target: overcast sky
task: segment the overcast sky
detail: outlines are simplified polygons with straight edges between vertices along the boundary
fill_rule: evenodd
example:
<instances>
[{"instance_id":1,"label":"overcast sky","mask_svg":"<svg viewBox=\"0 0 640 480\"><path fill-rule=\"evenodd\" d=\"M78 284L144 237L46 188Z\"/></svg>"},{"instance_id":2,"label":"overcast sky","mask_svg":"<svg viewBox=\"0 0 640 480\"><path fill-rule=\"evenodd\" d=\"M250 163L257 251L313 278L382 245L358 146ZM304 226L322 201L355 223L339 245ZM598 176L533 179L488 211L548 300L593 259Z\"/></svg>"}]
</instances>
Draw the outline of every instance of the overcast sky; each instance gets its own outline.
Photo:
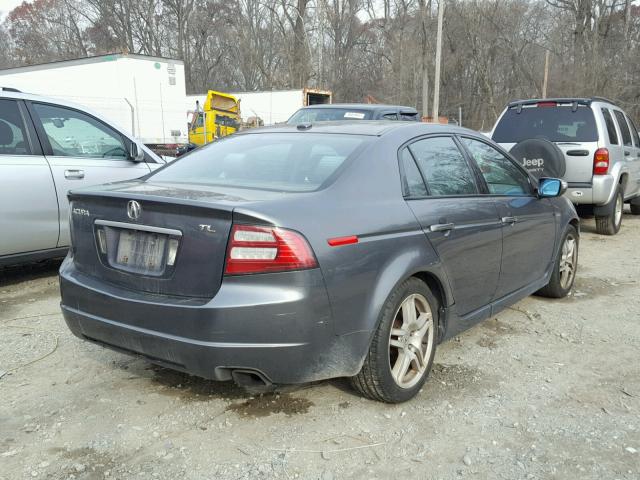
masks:
<instances>
[{"instance_id":1,"label":"overcast sky","mask_svg":"<svg viewBox=\"0 0 640 480\"><path fill-rule=\"evenodd\" d=\"M4 18L12 9L21 4L23 0L0 0L0 19L4 19Z\"/></svg>"}]
</instances>

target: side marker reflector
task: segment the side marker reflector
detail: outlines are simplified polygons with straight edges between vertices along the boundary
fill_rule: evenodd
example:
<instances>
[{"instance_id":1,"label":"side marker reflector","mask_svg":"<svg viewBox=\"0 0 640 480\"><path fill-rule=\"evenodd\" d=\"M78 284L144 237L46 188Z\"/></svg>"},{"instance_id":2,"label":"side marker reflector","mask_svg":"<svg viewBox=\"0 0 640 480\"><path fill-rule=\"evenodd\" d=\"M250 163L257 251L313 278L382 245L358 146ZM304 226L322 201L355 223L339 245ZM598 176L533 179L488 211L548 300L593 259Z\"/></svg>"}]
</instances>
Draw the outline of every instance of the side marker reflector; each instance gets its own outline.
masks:
<instances>
[{"instance_id":1,"label":"side marker reflector","mask_svg":"<svg viewBox=\"0 0 640 480\"><path fill-rule=\"evenodd\" d=\"M354 235L355 236L338 237L330 239L327 240L328 244L332 247L359 243L359 241L358 237Z\"/></svg>"}]
</instances>

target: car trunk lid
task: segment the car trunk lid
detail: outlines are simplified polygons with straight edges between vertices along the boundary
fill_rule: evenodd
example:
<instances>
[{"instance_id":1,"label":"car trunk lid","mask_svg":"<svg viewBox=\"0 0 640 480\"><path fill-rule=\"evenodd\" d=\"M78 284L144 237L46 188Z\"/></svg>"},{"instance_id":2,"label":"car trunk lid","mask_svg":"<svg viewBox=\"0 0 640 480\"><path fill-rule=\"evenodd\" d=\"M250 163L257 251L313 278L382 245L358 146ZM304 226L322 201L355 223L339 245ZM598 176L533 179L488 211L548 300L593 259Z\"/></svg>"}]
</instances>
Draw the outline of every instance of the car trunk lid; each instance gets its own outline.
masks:
<instances>
[{"instance_id":1,"label":"car trunk lid","mask_svg":"<svg viewBox=\"0 0 640 480\"><path fill-rule=\"evenodd\" d=\"M115 188L106 188L71 194L72 251L75 265L80 272L127 289L165 295L211 298L216 294L222 281L228 236L231 228L233 211L236 206L256 199L244 198L206 188L196 190L173 185L152 185L140 182Z\"/></svg>"}]
</instances>

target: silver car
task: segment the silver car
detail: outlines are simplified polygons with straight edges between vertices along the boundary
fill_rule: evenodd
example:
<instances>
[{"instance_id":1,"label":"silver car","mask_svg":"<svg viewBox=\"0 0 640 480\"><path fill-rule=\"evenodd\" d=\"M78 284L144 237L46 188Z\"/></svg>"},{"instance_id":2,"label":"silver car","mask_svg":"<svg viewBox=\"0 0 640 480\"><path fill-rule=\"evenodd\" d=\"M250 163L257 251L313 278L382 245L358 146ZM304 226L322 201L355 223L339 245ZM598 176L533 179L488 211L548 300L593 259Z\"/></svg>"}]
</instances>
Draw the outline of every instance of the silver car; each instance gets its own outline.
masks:
<instances>
[{"instance_id":1,"label":"silver car","mask_svg":"<svg viewBox=\"0 0 640 480\"><path fill-rule=\"evenodd\" d=\"M0 88L0 232L0 265L4 265L63 256L69 247L68 206L67 194L70 189L141 177L149 173L165 162L148 149L98 115L78 106L62 101Z\"/></svg>"},{"instance_id":2,"label":"silver car","mask_svg":"<svg viewBox=\"0 0 640 480\"><path fill-rule=\"evenodd\" d=\"M563 173L554 172L568 182L568 189L566 194L577 207L579 212L595 215L598 234L614 235L620 230L624 202L630 203L632 214L640 215L640 140L637 129L630 117L618 106L606 99L595 97L591 98L569 98L521 100L510 103L499 118L491 134L491 138L509 151L528 139L545 139L555 144L558 149ZM543 162L531 154L523 166L536 168L536 162Z\"/></svg>"}]
</instances>

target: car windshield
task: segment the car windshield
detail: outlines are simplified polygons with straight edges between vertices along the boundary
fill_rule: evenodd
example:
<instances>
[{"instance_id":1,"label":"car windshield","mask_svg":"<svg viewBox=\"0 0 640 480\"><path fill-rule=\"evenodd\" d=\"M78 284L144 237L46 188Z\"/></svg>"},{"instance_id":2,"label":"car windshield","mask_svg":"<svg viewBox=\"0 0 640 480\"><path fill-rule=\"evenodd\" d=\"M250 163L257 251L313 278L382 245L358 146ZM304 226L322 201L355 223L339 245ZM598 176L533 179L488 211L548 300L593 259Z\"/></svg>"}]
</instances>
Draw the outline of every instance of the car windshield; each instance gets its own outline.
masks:
<instances>
[{"instance_id":1,"label":"car windshield","mask_svg":"<svg viewBox=\"0 0 640 480\"><path fill-rule=\"evenodd\" d=\"M339 167L372 137L353 135L306 133L267 133L238 135L230 136L194 151L148 177L150 182L185 183L296 192L317 190L337 171Z\"/></svg>"},{"instance_id":2,"label":"car windshield","mask_svg":"<svg viewBox=\"0 0 640 480\"><path fill-rule=\"evenodd\" d=\"M370 120L372 117L372 112L370 111L360 109L338 108L303 108L294 113L286 123L290 124L309 123L323 121L361 120Z\"/></svg>"},{"instance_id":3,"label":"car windshield","mask_svg":"<svg viewBox=\"0 0 640 480\"><path fill-rule=\"evenodd\" d=\"M492 136L493 140L499 143L515 143L532 138L543 138L555 142L588 142L597 141L598 137L597 130L592 109L586 106L579 106L575 110L571 104L563 105L556 105L555 103L550 106L524 106L518 114L518 107L512 107L507 110L498 123Z\"/></svg>"}]
</instances>

